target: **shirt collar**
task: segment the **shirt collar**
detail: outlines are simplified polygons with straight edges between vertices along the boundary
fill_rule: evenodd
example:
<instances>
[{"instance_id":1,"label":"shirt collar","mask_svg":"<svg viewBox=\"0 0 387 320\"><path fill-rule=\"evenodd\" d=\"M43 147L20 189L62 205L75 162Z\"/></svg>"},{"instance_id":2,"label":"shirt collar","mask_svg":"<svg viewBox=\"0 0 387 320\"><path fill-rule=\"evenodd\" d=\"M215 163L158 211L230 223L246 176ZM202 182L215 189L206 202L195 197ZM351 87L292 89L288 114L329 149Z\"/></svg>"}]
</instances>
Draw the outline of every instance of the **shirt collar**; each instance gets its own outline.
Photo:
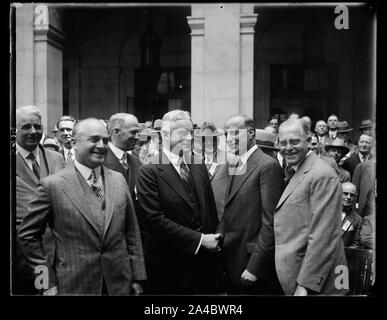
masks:
<instances>
[{"instance_id":1,"label":"shirt collar","mask_svg":"<svg viewBox=\"0 0 387 320\"><path fill-rule=\"evenodd\" d=\"M126 152L120 149L115 146L114 145L113 143L109 142L109 147L110 149L113 153L118 159L122 159L123 155Z\"/></svg>"},{"instance_id":2,"label":"shirt collar","mask_svg":"<svg viewBox=\"0 0 387 320\"><path fill-rule=\"evenodd\" d=\"M240 160L242 161L243 165L245 164L253 152L258 148L257 145L255 145L246 152L240 156Z\"/></svg>"},{"instance_id":3,"label":"shirt collar","mask_svg":"<svg viewBox=\"0 0 387 320\"><path fill-rule=\"evenodd\" d=\"M93 169L90 168L80 163L75 159L74 161L74 165L84 178L85 180L89 180L91 173ZM98 180L100 176L101 172L101 166L99 166L95 168L94 169L96 175L96 179Z\"/></svg>"},{"instance_id":4,"label":"shirt collar","mask_svg":"<svg viewBox=\"0 0 387 320\"><path fill-rule=\"evenodd\" d=\"M22 147L16 143L16 149L19 154L25 159L28 157L31 152ZM40 162L39 155L39 150L38 145L32 152L32 153L37 161Z\"/></svg>"},{"instance_id":5,"label":"shirt collar","mask_svg":"<svg viewBox=\"0 0 387 320\"><path fill-rule=\"evenodd\" d=\"M180 157L177 155L171 152L164 147L163 146L163 151L167 157L174 166L178 166L180 165L179 160L180 162Z\"/></svg>"},{"instance_id":6,"label":"shirt collar","mask_svg":"<svg viewBox=\"0 0 387 320\"><path fill-rule=\"evenodd\" d=\"M312 152L313 151L309 150L305 157L301 162L294 166L290 166L295 170L295 172L297 171L299 167Z\"/></svg>"}]
</instances>

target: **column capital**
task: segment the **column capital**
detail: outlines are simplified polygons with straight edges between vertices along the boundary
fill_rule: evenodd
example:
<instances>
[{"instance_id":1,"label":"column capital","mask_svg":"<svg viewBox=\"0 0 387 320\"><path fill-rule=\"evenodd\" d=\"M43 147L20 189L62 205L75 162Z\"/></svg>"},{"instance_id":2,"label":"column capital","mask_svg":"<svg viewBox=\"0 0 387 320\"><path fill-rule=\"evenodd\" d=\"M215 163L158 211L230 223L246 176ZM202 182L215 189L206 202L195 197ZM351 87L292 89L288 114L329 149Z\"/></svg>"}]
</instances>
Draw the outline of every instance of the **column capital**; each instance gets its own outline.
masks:
<instances>
[{"instance_id":1,"label":"column capital","mask_svg":"<svg viewBox=\"0 0 387 320\"><path fill-rule=\"evenodd\" d=\"M188 16L187 19L188 25L190 26L191 30L191 36L203 36L204 34L204 24L205 18L203 17L198 17Z\"/></svg>"},{"instance_id":2,"label":"column capital","mask_svg":"<svg viewBox=\"0 0 387 320\"><path fill-rule=\"evenodd\" d=\"M250 14L241 14L240 17L240 33L243 34L253 34L255 33L254 28L257 20L258 14L252 13Z\"/></svg>"},{"instance_id":3,"label":"column capital","mask_svg":"<svg viewBox=\"0 0 387 320\"><path fill-rule=\"evenodd\" d=\"M52 26L51 26L47 29L35 29L34 32L34 42L40 42L45 41L58 48L62 50L63 50L63 43L66 38L65 37L64 33Z\"/></svg>"}]
</instances>

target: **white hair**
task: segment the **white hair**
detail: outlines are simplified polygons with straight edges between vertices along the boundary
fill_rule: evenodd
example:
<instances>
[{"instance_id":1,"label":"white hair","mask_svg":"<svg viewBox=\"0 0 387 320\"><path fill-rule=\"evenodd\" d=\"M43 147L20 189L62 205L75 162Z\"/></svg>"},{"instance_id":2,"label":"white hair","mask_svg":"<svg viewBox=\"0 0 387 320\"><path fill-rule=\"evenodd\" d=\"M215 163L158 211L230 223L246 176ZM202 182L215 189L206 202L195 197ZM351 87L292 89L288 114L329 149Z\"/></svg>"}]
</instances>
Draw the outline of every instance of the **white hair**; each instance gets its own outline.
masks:
<instances>
[{"instance_id":1,"label":"white hair","mask_svg":"<svg viewBox=\"0 0 387 320\"><path fill-rule=\"evenodd\" d=\"M16 127L20 121L20 117L23 115L29 114L36 115L40 121L42 117L41 112L39 108L33 105L26 105L28 106L23 106L18 108L16 111Z\"/></svg>"},{"instance_id":2,"label":"white hair","mask_svg":"<svg viewBox=\"0 0 387 320\"><path fill-rule=\"evenodd\" d=\"M174 110L165 114L162 119L162 125L161 132L171 132L173 129L173 125L176 121L181 120L188 120L192 122L192 120L189 112L188 111L178 110Z\"/></svg>"}]
</instances>

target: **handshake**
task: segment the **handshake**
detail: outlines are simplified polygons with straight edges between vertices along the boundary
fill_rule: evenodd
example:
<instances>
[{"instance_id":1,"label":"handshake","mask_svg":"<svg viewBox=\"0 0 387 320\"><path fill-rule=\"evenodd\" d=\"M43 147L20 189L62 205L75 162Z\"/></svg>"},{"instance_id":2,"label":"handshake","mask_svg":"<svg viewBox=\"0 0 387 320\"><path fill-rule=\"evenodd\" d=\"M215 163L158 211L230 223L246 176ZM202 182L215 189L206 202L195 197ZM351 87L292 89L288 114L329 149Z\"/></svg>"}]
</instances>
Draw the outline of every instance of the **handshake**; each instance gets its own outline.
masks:
<instances>
[{"instance_id":1,"label":"handshake","mask_svg":"<svg viewBox=\"0 0 387 320\"><path fill-rule=\"evenodd\" d=\"M223 246L224 239L224 235L220 233L215 233L217 234L203 234L203 236L201 246L210 251L218 252L222 250Z\"/></svg>"}]
</instances>

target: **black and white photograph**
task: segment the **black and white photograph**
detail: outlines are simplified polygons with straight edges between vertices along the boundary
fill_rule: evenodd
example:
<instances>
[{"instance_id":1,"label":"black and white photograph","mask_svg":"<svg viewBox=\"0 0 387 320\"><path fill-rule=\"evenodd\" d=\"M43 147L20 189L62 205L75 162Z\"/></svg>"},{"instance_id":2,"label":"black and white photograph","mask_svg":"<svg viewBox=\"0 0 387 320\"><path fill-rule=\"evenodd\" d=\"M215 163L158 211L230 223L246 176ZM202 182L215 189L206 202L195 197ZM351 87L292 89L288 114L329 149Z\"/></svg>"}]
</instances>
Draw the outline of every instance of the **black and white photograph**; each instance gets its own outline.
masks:
<instances>
[{"instance_id":1,"label":"black and white photograph","mask_svg":"<svg viewBox=\"0 0 387 320\"><path fill-rule=\"evenodd\" d=\"M377 183L376 166L378 5L372 2L356 3L257 2L244 3L9 3L11 192L10 223L9 296L131 296L154 297L182 296L199 297L274 297L280 301L290 296L355 297L376 297L376 211ZM219 304L180 306L147 305L142 314L151 316L226 315L243 316L244 307L226 300Z\"/></svg>"}]
</instances>

